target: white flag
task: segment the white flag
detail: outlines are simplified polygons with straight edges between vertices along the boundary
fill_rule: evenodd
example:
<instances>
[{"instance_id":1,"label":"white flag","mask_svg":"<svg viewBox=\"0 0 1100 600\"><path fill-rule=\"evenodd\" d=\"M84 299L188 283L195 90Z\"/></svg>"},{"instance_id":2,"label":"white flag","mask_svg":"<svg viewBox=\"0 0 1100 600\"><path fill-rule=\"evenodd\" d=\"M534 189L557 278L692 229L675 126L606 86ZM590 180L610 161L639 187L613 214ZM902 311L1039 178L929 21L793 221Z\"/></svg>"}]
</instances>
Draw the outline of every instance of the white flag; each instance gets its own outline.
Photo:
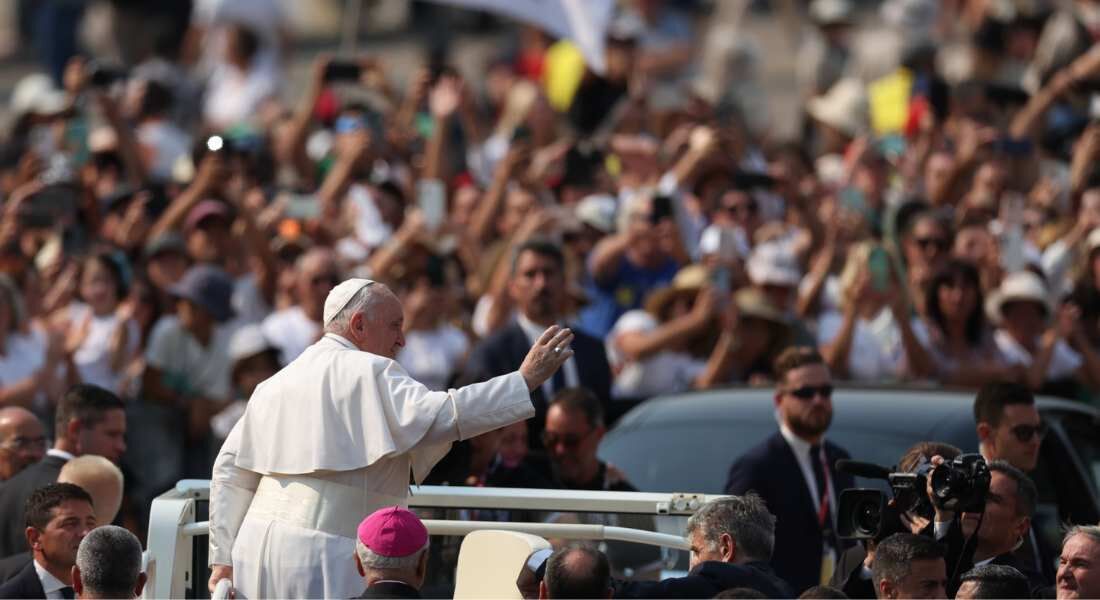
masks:
<instances>
[{"instance_id":1,"label":"white flag","mask_svg":"<svg viewBox=\"0 0 1100 600\"><path fill-rule=\"evenodd\" d=\"M579 48L589 68L602 75L605 69L605 38L614 8L614 0L433 0L441 3L503 15L536 26L557 37L569 39Z\"/></svg>"}]
</instances>

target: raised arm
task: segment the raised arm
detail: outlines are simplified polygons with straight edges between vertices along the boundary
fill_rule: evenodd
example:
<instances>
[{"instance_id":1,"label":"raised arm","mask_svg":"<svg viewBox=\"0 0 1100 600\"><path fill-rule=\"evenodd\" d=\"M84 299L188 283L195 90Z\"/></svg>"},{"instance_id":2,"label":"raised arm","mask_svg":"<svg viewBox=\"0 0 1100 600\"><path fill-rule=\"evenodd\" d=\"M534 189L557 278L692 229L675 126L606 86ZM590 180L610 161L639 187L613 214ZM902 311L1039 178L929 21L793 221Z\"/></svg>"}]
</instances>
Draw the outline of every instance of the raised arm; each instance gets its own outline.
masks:
<instances>
[{"instance_id":1,"label":"raised arm","mask_svg":"<svg viewBox=\"0 0 1100 600\"><path fill-rule=\"evenodd\" d=\"M192 182L169 206L152 227L149 233L149 239L155 239L179 227L193 207L206 196L216 190L219 182L225 179L226 168L225 161L219 153L211 152L204 157Z\"/></svg>"}]
</instances>

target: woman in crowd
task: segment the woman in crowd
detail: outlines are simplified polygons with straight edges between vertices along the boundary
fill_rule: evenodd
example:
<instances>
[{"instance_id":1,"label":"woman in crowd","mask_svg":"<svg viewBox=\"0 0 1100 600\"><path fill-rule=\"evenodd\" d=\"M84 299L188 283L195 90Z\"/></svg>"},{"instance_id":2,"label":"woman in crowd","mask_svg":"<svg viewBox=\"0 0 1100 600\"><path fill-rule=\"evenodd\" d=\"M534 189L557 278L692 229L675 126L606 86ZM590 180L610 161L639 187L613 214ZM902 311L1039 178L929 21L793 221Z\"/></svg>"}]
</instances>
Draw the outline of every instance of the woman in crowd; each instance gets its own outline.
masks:
<instances>
[{"instance_id":1,"label":"woman in crowd","mask_svg":"<svg viewBox=\"0 0 1100 600\"><path fill-rule=\"evenodd\" d=\"M911 328L908 310L895 273L892 259L883 247L870 242L862 242L849 249L845 266L840 277L841 312L831 312L820 317L817 338L832 372L839 377L855 380L872 381L899 379L910 372L917 377L927 377L931 370L930 360Z\"/></svg>"},{"instance_id":2,"label":"woman in crowd","mask_svg":"<svg viewBox=\"0 0 1100 600\"><path fill-rule=\"evenodd\" d=\"M73 352L73 361L80 381L108 389L123 396L126 390L122 389L126 367L137 354L141 340L140 331L136 321L118 310L129 292L120 257L110 253L96 253L83 261L79 287L80 301L72 303L65 311L70 333L69 347Z\"/></svg>"},{"instance_id":3,"label":"woman in crowd","mask_svg":"<svg viewBox=\"0 0 1100 600\"><path fill-rule=\"evenodd\" d=\"M1016 377L1005 364L992 339L992 333L985 316L979 273L970 262L953 259L933 275L928 285L924 301L926 315L914 324L914 331L930 355L936 376L940 381L956 385L979 385L987 381Z\"/></svg>"}]
</instances>

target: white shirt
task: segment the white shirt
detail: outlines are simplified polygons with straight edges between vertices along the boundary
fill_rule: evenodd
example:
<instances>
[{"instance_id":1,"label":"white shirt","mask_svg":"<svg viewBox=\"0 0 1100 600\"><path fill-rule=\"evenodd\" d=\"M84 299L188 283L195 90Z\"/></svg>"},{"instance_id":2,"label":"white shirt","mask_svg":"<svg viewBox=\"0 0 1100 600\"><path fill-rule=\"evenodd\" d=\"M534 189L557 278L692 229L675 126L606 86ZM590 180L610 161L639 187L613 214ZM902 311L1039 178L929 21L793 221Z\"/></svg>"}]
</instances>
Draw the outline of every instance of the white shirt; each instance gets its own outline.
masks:
<instances>
[{"instance_id":1,"label":"white shirt","mask_svg":"<svg viewBox=\"0 0 1100 600\"><path fill-rule=\"evenodd\" d=\"M264 319L261 326L265 338L279 350L281 364L286 365L295 359L309 346L320 338L322 331L321 324L311 320L300 306L294 306L289 308L276 312Z\"/></svg>"},{"instance_id":2,"label":"white shirt","mask_svg":"<svg viewBox=\"0 0 1100 600\"><path fill-rule=\"evenodd\" d=\"M1055 380L1073 376L1082 364L1083 360L1080 355L1075 351L1063 340L1059 339L1055 345L1053 354L1047 368L1046 380ZM1009 365L1031 365L1034 359L1030 352L1026 349L1004 330L998 329L994 334L994 339L999 350Z\"/></svg>"},{"instance_id":3,"label":"white shirt","mask_svg":"<svg viewBox=\"0 0 1100 600\"><path fill-rule=\"evenodd\" d=\"M876 381L896 379L901 375L904 367L905 355L901 340L900 332L889 309L884 307L872 320L857 318L854 326L851 345L847 362L849 378L853 380L867 380ZM829 312L822 315L818 325L817 342L822 346L833 343L839 335L843 326L844 316L836 312Z\"/></svg>"},{"instance_id":4,"label":"white shirt","mask_svg":"<svg viewBox=\"0 0 1100 600\"><path fill-rule=\"evenodd\" d=\"M51 448L47 450L47 455L63 459L63 460L68 461L72 460L76 457L72 454L68 452L55 448Z\"/></svg>"},{"instance_id":5,"label":"white shirt","mask_svg":"<svg viewBox=\"0 0 1100 600\"><path fill-rule=\"evenodd\" d=\"M47 337L44 331L36 327L32 327L29 333L24 334L16 331L9 333L5 341L4 353L0 357L0 387L6 387L17 383L35 374L45 364L47 347ZM45 394L41 392L35 396L35 405L45 405Z\"/></svg>"},{"instance_id":6,"label":"white shirt","mask_svg":"<svg viewBox=\"0 0 1100 600\"><path fill-rule=\"evenodd\" d=\"M112 350L115 336L121 326L126 328L126 345L124 353L125 357L132 357L137 353L141 341L139 328L135 320L129 319L124 324L114 312L105 316L94 316L89 306L79 303L69 306L69 318L75 328L83 327L83 323L88 319L88 332L83 342L74 354L73 359L81 382L95 385L112 391L118 394L122 394L123 367L116 371L112 367Z\"/></svg>"},{"instance_id":7,"label":"white shirt","mask_svg":"<svg viewBox=\"0 0 1100 600\"><path fill-rule=\"evenodd\" d=\"M706 361L700 360L685 352L661 351L639 361L628 361L619 348L618 336L630 333L649 333L655 331L660 325L655 317L646 311L638 309L626 312L617 320L605 342L606 353L613 370L619 370L613 382L612 396L616 398L629 398L648 397L684 391L690 389L695 378L705 369Z\"/></svg>"},{"instance_id":8,"label":"white shirt","mask_svg":"<svg viewBox=\"0 0 1100 600\"><path fill-rule=\"evenodd\" d=\"M461 330L444 322L434 329L425 331L410 331L405 336L405 345L397 355L397 360L407 371L409 375L433 391L445 390L450 379L457 369L469 349L469 339Z\"/></svg>"},{"instance_id":9,"label":"white shirt","mask_svg":"<svg viewBox=\"0 0 1100 600\"><path fill-rule=\"evenodd\" d=\"M230 400L230 361L228 357L228 348L232 330L224 325L215 327L209 346L204 347L184 328L176 316L166 316L159 320L152 331L146 351L146 360L148 365L161 371L165 377L165 384L176 392L184 394L198 394L212 399Z\"/></svg>"},{"instance_id":10,"label":"white shirt","mask_svg":"<svg viewBox=\"0 0 1100 600\"><path fill-rule=\"evenodd\" d=\"M518 324L526 335L531 345L535 344L547 328L533 322L521 313L517 312L516 319ZM575 356L568 359L562 367L566 388L581 386ZM548 403L555 393L561 390L555 390L553 384L553 376L542 385L542 391Z\"/></svg>"},{"instance_id":11,"label":"white shirt","mask_svg":"<svg viewBox=\"0 0 1100 600\"><path fill-rule=\"evenodd\" d=\"M60 600L64 598L61 590L65 588L71 588L71 586L58 579L50 573L35 560L33 562L36 573L41 583L46 598L50 600Z\"/></svg>"}]
</instances>

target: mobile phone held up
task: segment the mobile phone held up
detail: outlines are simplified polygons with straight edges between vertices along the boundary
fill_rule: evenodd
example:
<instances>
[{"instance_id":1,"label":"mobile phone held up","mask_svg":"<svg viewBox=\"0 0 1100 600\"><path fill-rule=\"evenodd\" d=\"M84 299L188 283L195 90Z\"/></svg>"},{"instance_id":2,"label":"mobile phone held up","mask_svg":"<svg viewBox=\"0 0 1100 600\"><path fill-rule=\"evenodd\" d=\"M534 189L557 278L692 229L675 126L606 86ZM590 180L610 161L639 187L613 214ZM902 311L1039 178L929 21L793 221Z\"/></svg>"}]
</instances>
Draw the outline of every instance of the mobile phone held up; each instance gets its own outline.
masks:
<instances>
[{"instance_id":1,"label":"mobile phone held up","mask_svg":"<svg viewBox=\"0 0 1100 600\"><path fill-rule=\"evenodd\" d=\"M443 225L446 214L446 190L442 181L435 179L418 181L416 188L417 204L424 217L426 227L430 231L436 231Z\"/></svg>"},{"instance_id":2,"label":"mobile phone held up","mask_svg":"<svg viewBox=\"0 0 1100 600\"><path fill-rule=\"evenodd\" d=\"M673 217L672 197L665 195L659 195L652 198L652 211L650 215L650 219L651 223L656 224L667 218Z\"/></svg>"},{"instance_id":3,"label":"mobile phone held up","mask_svg":"<svg viewBox=\"0 0 1100 600\"><path fill-rule=\"evenodd\" d=\"M355 81L359 79L361 75L361 65L352 61L339 61L335 60L328 63L325 68L324 75L325 82L350 81Z\"/></svg>"},{"instance_id":4,"label":"mobile phone held up","mask_svg":"<svg viewBox=\"0 0 1100 600\"><path fill-rule=\"evenodd\" d=\"M885 293L890 289L891 279L891 274L890 257L886 250L880 246L875 246L871 250L868 256L868 269L870 274L872 287L877 293Z\"/></svg>"}]
</instances>

